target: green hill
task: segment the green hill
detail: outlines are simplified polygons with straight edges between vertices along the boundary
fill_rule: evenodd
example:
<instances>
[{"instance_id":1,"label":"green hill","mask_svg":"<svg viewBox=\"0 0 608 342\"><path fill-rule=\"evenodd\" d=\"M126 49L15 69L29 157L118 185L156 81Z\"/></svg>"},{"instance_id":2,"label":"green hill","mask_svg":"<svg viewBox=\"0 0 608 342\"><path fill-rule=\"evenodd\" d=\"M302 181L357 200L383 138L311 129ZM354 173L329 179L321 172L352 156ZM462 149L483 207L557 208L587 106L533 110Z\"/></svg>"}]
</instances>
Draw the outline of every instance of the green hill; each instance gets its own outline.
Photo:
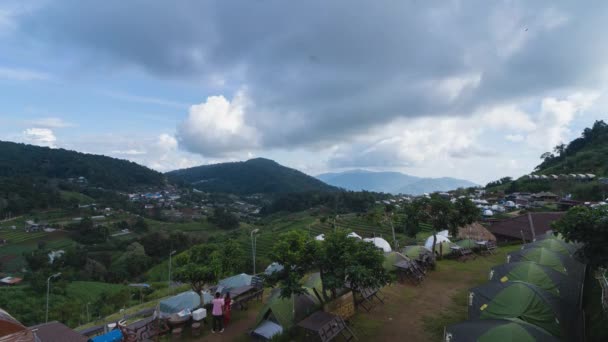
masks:
<instances>
[{"instance_id":1,"label":"green hill","mask_svg":"<svg viewBox=\"0 0 608 342\"><path fill-rule=\"evenodd\" d=\"M173 171L166 174L171 181L190 184L200 190L211 192L217 192L241 194L306 192L311 191L335 191L335 188L301 172L281 165L271 160L262 158L257 158L242 162L235 162L201 166Z\"/></svg>"},{"instance_id":2,"label":"green hill","mask_svg":"<svg viewBox=\"0 0 608 342\"><path fill-rule=\"evenodd\" d=\"M0 177L9 178L20 177L62 179L85 177L89 185L108 189L125 190L131 187L145 185L162 185L165 177L160 173L130 161L98 155L88 154L62 149L56 149L10 142L0 141Z\"/></svg>"},{"instance_id":3,"label":"green hill","mask_svg":"<svg viewBox=\"0 0 608 342\"><path fill-rule=\"evenodd\" d=\"M608 176L608 125L603 121L596 121L591 128L586 128L582 133L581 137L575 139L566 145L562 144L555 147L553 153L549 152L543 154L543 162L536 167L534 174L558 174L581 173L589 173L601 176Z\"/></svg>"},{"instance_id":4,"label":"green hill","mask_svg":"<svg viewBox=\"0 0 608 342\"><path fill-rule=\"evenodd\" d=\"M608 176L608 124L601 120L595 122L591 128L586 128L579 137L567 144L561 144L555 147L552 152L546 152L540 157L544 160L533 170L532 175L558 175L558 179L531 179L525 176L516 180L506 177L494 182L489 183L485 189L489 191L510 193L517 192L533 192L550 191L561 196L569 194L576 200L583 201L597 201L604 200L608 194L608 185L601 182L600 178ZM592 174L596 176L593 180L579 180L561 176L569 174Z\"/></svg>"}]
</instances>

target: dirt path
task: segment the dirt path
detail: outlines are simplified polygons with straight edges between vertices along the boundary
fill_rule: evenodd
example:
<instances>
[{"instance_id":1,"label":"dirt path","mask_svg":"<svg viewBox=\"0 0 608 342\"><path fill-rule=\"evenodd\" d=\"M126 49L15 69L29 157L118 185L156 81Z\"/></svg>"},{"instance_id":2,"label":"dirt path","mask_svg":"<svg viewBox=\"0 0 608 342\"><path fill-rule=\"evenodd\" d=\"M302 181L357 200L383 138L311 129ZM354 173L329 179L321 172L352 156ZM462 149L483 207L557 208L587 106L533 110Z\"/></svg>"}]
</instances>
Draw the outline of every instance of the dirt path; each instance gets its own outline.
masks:
<instances>
[{"instance_id":1,"label":"dirt path","mask_svg":"<svg viewBox=\"0 0 608 342\"><path fill-rule=\"evenodd\" d=\"M233 313L235 320L230 323L225 329L223 333L211 333L210 329L211 329L210 325L205 327L205 335L196 341L233 341L242 340L247 337L249 330L254 326L256 318L260 308L256 306L254 307L250 307L248 310L239 312L233 311ZM211 320L208 321L211 325Z\"/></svg>"}]
</instances>

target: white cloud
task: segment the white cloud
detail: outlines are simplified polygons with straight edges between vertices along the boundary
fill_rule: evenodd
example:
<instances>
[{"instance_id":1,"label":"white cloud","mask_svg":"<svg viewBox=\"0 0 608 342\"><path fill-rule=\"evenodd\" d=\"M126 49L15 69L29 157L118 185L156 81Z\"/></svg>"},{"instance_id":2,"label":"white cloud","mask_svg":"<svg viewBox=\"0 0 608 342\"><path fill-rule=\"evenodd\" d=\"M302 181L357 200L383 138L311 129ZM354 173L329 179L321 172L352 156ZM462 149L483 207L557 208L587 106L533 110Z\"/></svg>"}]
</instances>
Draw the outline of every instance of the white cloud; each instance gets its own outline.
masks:
<instances>
[{"instance_id":1,"label":"white cloud","mask_svg":"<svg viewBox=\"0 0 608 342\"><path fill-rule=\"evenodd\" d=\"M22 136L25 142L30 144L42 146L55 147L56 138L52 130L47 128L29 128L22 132Z\"/></svg>"},{"instance_id":2,"label":"white cloud","mask_svg":"<svg viewBox=\"0 0 608 342\"><path fill-rule=\"evenodd\" d=\"M539 128L528 134L527 141L530 145L549 149L558 144L565 141L570 132L569 126L576 116L591 107L599 97L599 93L594 92L586 93L579 92L568 96L564 99L560 99L553 97L547 97L542 99L540 112L537 117L538 127Z\"/></svg>"},{"instance_id":3,"label":"white cloud","mask_svg":"<svg viewBox=\"0 0 608 342\"><path fill-rule=\"evenodd\" d=\"M16 68L12 68L0 67L0 79L4 79L18 81L43 81L50 80L51 78L50 74L42 72L26 69Z\"/></svg>"},{"instance_id":4,"label":"white cloud","mask_svg":"<svg viewBox=\"0 0 608 342\"><path fill-rule=\"evenodd\" d=\"M472 73L459 76L449 77L439 80L436 85L437 87L437 91L442 95L447 97L448 101L452 101L456 99L467 89L472 89L477 88L481 80L481 73Z\"/></svg>"},{"instance_id":5,"label":"white cloud","mask_svg":"<svg viewBox=\"0 0 608 342\"><path fill-rule=\"evenodd\" d=\"M239 92L230 102L223 96L209 96L206 101L200 104L191 106L188 117L178 126L176 135L180 145L189 151L206 156L222 156L236 151L249 150L258 146L259 142L258 132L246 122L245 112L247 107L247 98L244 92Z\"/></svg>"},{"instance_id":6,"label":"white cloud","mask_svg":"<svg viewBox=\"0 0 608 342\"><path fill-rule=\"evenodd\" d=\"M48 117L44 118L41 118L30 120L25 121L26 124L44 128L60 128L73 127L74 124L67 122L60 118L54 117Z\"/></svg>"},{"instance_id":7,"label":"white cloud","mask_svg":"<svg viewBox=\"0 0 608 342\"><path fill-rule=\"evenodd\" d=\"M128 149L130 150L115 150L111 152L112 154L117 155L125 155L129 156L140 155L146 154L146 152L144 151L132 149Z\"/></svg>"},{"instance_id":8,"label":"white cloud","mask_svg":"<svg viewBox=\"0 0 608 342\"><path fill-rule=\"evenodd\" d=\"M525 140L525 138L523 135L519 134L509 134L505 136L505 139L510 141L513 142L520 142Z\"/></svg>"},{"instance_id":9,"label":"white cloud","mask_svg":"<svg viewBox=\"0 0 608 342\"><path fill-rule=\"evenodd\" d=\"M524 112L515 105L504 105L492 108L481 115L481 119L490 127L505 130L503 129L522 131L531 131L535 129L536 125L527 113Z\"/></svg>"}]
</instances>

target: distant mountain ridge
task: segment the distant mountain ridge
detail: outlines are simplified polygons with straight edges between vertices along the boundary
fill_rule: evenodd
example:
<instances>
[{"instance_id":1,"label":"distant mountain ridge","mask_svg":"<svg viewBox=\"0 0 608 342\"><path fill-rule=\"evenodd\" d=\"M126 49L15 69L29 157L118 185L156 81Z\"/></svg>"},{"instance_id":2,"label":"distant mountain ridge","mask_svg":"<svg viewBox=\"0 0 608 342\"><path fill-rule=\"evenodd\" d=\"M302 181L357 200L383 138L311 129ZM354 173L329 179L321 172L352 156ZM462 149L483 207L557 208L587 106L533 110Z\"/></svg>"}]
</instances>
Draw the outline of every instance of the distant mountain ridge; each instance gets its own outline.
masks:
<instances>
[{"instance_id":1,"label":"distant mountain ridge","mask_svg":"<svg viewBox=\"0 0 608 342\"><path fill-rule=\"evenodd\" d=\"M326 173L317 175L317 178L331 185L349 190L356 191L363 190L381 192L396 194L400 193L414 195L418 195L438 191L447 191L456 189L460 187L467 187L476 186L477 184L466 180L448 177L438 178L428 178L412 176L398 172L378 172L363 170L350 170L345 172L333 173Z\"/></svg>"},{"instance_id":2,"label":"distant mountain ridge","mask_svg":"<svg viewBox=\"0 0 608 342\"><path fill-rule=\"evenodd\" d=\"M202 191L241 194L268 193L282 193L316 191L334 191L338 189L297 170L283 166L272 160L261 158L257 158L241 162L234 162L200 166L168 172L166 174L171 181L187 183Z\"/></svg>"}]
</instances>

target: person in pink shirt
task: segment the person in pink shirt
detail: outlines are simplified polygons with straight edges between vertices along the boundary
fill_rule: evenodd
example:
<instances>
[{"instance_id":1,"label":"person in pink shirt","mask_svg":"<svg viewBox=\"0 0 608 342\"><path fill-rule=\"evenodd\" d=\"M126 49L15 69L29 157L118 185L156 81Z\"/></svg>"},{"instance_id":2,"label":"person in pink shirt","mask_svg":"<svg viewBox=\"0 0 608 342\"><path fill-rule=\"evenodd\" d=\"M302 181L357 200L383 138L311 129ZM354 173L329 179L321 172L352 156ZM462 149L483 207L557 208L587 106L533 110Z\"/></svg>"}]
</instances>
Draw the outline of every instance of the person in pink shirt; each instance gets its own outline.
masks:
<instances>
[{"instance_id":1,"label":"person in pink shirt","mask_svg":"<svg viewBox=\"0 0 608 342\"><path fill-rule=\"evenodd\" d=\"M221 333L224 331L223 324L223 308L225 304L224 300L221 296L220 292L216 292L215 297L212 301L213 306L212 310L213 322L212 333L216 333L216 327L219 328L219 332Z\"/></svg>"}]
</instances>

